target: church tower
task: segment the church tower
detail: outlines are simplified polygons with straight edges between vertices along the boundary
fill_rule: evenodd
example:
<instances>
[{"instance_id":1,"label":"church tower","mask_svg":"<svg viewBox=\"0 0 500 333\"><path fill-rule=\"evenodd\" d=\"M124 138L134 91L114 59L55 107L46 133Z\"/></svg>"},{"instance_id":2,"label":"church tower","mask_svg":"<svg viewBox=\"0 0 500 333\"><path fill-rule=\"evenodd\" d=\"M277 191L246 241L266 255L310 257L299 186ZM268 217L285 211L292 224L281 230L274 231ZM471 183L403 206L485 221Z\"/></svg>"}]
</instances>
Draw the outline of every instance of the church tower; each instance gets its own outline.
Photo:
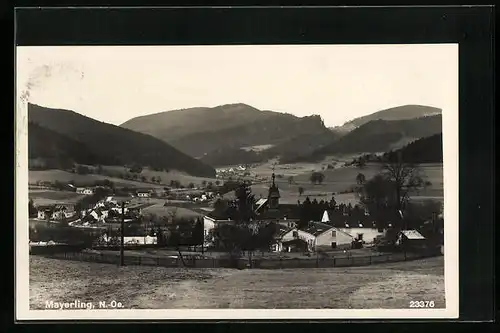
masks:
<instances>
[{"instance_id":1,"label":"church tower","mask_svg":"<svg viewBox=\"0 0 500 333\"><path fill-rule=\"evenodd\" d=\"M270 188L269 187L268 198L268 204L270 209L278 209L279 207L279 201L280 195L278 187L276 186L275 179L275 175L273 171L272 178L272 184Z\"/></svg>"}]
</instances>

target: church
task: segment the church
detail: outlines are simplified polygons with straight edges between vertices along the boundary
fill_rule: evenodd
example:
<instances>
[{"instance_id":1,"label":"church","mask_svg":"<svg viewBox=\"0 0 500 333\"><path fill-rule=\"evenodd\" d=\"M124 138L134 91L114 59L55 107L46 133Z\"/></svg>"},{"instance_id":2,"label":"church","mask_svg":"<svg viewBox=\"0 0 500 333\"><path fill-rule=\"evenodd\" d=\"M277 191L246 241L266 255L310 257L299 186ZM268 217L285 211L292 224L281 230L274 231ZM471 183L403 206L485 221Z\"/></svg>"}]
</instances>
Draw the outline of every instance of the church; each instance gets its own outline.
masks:
<instances>
[{"instance_id":1,"label":"church","mask_svg":"<svg viewBox=\"0 0 500 333\"><path fill-rule=\"evenodd\" d=\"M300 218L299 206L296 204L280 204L280 192L278 187L276 184L275 174L273 172L272 177L272 182L269 188L267 198L262 198L257 200L254 206L255 219L257 223L261 223L266 224L272 222L282 225L282 226L292 228L296 226ZM217 207L203 218L204 226L205 247L211 245L211 240L207 239L211 230L215 228L215 226L225 223L234 223L234 210L229 207Z\"/></svg>"}]
</instances>

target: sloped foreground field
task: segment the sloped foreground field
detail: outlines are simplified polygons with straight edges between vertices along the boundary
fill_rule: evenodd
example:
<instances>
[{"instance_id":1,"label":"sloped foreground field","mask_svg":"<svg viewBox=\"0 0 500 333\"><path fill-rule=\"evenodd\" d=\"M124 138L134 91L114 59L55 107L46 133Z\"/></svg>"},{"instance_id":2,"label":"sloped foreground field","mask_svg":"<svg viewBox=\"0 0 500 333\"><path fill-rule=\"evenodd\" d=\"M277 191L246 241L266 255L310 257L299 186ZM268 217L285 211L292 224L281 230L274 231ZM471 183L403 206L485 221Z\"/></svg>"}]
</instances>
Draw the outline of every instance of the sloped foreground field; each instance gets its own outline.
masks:
<instances>
[{"instance_id":1,"label":"sloped foreground field","mask_svg":"<svg viewBox=\"0 0 500 333\"><path fill-rule=\"evenodd\" d=\"M346 268L267 270L191 269L135 266L119 267L113 265L67 261L30 256L30 309L45 309L46 301L61 302L72 302L76 300L83 302L117 301L122 303L125 308L146 309L191 308L332 308L338 309L355 308L408 308L410 301L421 300L434 301L435 308L445 308L443 257L365 267Z\"/></svg>"}]
</instances>

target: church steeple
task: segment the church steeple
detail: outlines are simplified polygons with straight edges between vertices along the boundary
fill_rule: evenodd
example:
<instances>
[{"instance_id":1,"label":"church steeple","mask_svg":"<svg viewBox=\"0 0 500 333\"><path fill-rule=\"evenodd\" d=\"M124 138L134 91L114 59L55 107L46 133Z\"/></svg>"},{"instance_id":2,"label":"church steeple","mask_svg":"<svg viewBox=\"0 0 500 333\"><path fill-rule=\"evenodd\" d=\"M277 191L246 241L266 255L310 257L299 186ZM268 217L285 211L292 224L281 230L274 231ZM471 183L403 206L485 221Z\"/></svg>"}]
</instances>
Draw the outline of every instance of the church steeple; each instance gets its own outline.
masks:
<instances>
[{"instance_id":1,"label":"church steeple","mask_svg":"<svg viewBox=\"0 0 500 333\"><path fill-rule=\"evenodd\" d=\"M272 182L272 183L269 189L268 196L269 209L278 209L279 205L279 201L280 195L278 187L276 186L275 179L274 167L273 165Z\"/></svg>"}]
</instances>

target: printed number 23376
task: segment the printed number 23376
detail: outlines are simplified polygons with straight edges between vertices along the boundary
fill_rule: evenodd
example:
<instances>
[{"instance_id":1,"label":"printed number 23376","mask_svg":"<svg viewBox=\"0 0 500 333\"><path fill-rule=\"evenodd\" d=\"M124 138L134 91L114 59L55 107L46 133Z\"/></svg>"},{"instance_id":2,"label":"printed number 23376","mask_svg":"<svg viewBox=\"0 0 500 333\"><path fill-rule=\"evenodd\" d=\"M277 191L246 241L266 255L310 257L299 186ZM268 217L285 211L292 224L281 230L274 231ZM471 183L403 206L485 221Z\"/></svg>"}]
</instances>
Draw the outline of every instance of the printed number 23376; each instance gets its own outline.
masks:
<instances>
[{"instance_id":1,"label":"printed number 23376","mask_svg":"<svg viewBox=\"0 0 500 333\"><path fill-rule=\"evenodd\" d=\"M409 307L412 308L434 308L435 304L434 301L410 301Z\"/></svg>"}]
</instances>

